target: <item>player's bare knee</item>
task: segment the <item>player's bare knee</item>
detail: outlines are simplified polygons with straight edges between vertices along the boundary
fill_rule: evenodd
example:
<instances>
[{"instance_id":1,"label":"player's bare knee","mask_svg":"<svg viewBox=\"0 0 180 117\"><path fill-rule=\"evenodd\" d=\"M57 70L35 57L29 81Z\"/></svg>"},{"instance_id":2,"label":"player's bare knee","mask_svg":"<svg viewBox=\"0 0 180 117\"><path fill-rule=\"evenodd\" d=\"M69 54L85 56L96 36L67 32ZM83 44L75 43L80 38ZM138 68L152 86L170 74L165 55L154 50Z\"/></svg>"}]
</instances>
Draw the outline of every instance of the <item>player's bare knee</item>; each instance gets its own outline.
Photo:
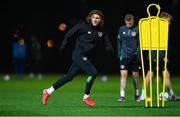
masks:
<instances>
[{"instance_id":1,"label":"player's bare knee","mask_svg":"<svg viewBox=\"0 0 180 117\"><path fill-rule=\"evenodd\" d=\"M139 73L137 72L133 72L132 74L134 79L139 79Z\"/></svg>"},{"instance_id":2,"label":"player's bare knee","mask_svg":"<svg viewBox=\"0 0 180 117\"><path fill-rule=\"evenodd\" d=\"M125 78L123 79L127 78L128 74L129 73L125 70L121 70L121 78Z\"/></svg>"}]
</instances>

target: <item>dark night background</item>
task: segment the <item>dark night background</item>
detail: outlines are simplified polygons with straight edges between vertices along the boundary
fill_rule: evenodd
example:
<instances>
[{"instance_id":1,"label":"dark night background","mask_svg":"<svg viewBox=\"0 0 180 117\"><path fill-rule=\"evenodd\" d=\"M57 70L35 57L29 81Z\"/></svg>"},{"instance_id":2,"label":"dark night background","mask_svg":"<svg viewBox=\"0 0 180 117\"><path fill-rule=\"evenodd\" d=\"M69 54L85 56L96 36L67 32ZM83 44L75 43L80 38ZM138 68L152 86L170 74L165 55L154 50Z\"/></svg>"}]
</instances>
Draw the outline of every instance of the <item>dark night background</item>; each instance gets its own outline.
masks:
<instances>
[{"instance_id":1,"label":"dark night background","mask_svg":"<svg viewBox=\"0 0 180 117\"><path fill-rule=\"evenodd\" d=\"M28 36L35 33L43 46L43 72L50 72L57 73L66 72L72 61L71 59L71 55L74 45L73 41L66 49L61 56L58 52L58 47L61 43L64 35L68 29L72 27L77 22L84 19L91 9L97 9L102 10L105 16L105 27L116 51L117 45L116 43L118 30L120 26L124 24L124 15L127 13L131 13L135 15L135 19L136 25L140 18L147 17L146 7L151 3L158 3L161 7L161 11L166 11L172 14L173 18L172 22L170 26L169 51L170 69L171 73L176 75L180 75L179 69L180 63L179 44L180 40L179 36L180 32L179 26L180 16L180 0L156 0L152 1L144 0L61 0L57 1L53 0L41 1L38 0L34 1L29 0L19 1L15 0L7 1L0 0L0 70L2 73L7 72L12 72L12 39L13 31L18 28L21 28L26 40L28 45ZM116 55L111 55L106 52L101 48L98 47L95 52L93 58L93 62L96 67L100 73L119 73L119 62ZM67 30L63 32L58 29L58 25L63 22L67 24ZM48 39L51 39L55 42L53 48L47 48L46 43ZM29 64L27 60L26 71L28 72ZM152 8L152 14L157 12Z\"/></svg>"}]
</instances>

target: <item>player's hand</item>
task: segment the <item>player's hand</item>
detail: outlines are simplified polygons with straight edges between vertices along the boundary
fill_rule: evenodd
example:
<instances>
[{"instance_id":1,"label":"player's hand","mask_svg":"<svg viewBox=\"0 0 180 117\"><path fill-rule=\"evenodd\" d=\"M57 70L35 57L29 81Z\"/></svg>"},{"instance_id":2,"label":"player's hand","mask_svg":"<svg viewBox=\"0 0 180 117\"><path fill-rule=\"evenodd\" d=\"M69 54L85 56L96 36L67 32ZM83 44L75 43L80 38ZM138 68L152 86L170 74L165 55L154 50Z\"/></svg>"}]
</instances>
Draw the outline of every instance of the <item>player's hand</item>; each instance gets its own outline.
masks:
<instances>
[{"instance_id":1,"label":"player's hand","mask_svg":"<svg viewBox=\"0 0 180 117\"><path fill-rule=\"evenodd\" d=\"M163 58L164 63L165 62L165 58ZM168 63L168 59L167 57L167 61Z\"/></svg>"}]
</instances>

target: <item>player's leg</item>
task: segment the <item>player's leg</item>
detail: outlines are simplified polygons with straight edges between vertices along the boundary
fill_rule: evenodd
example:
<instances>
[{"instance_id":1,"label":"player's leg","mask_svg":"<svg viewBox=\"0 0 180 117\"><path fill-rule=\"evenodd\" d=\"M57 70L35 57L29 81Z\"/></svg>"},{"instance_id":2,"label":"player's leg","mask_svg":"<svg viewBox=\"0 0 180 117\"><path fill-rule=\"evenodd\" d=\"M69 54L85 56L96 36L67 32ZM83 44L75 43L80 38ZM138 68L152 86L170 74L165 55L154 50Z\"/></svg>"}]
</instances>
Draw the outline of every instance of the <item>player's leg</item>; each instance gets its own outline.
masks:
<instances>
[{"instance_id":1,"label":"player's leg","mask_svg":"<svg viewBox=\"0 0 180 117\"><path fill-rule=\"evenodd\" d=\"M165 76L166 77L165 86L165 94L164 92L165 99L164 97L165 101L168 101L169 99L169 93L167 92L171 91L169 90L173 88L171 88L170 75L168 70L167 67L165 71L164 67L164 63L165 64L163 59L160 59L159 64L159 71L163 73L162 74L163 80ZM159 99L162 100L162 91L159 95ZM172 89L171 92L173 93Z\"/></svg>"},{"instance_id":2,"label":"player's leg","mask_svg":"<svg viewBox=\"0 0 180 117\"><path fill-rule=\"evenodd\" d=\"M168 70L166 70L166 77L165 90L167 92L172 91L172 89L170 79L170 74ZM165 71L165 69L162 73L162 76L165 77L164 75ZM173 91L172 93L174 94Z\"/></svg>"},{"instance_id":3,"label":"player's leg","mask_svg":"<svg viewBox=\"0 0 180 117\"><path fill-rule=\"evenodd\" d=\"M132 72L133 79L134 83L135 94L135 98L136 102L140 102L139 89L139 72Z\"/></svg>"},{"instance_id":4,"label":"player's leg","mask_svg":"<svg viewBox=\"0 0 180 117\"><path fill-rule=\"evenodd\" d=\"M167 97L169 97L169 93L167 93L171 90L171 91L173 94L174 95L172 88L171 88L170 75L168 70L165 71L164 69L162 72L163 79L164 78L166 74L165 90L164 96L165 95ZM161 96L160 101L162 98L162 96L160 92L160 98ZM168 101L168 98L165 98L165 101Z\"/></svg>"},{"instance_id":5,"label":"player's leg","mask_svg":"<svg viewBox=\"0 0 180 117\"><path fill-rule=\"evenodd\" d=\"M150 79L150 71L148 71L146 75L146 87L148 87ZM144 100L145 99L144 90L144 85L142 85L142 89L141 93L140 100ZM153 78L153 74L152 72L152 76Z\"/></svg>"},{"instance_id":6,"label":"player's leg","mask_svg":"<svg viewBox=\"0 0 180 117\"><path fill-rule=\"evenodd\" d=\"M123 102L125 102L125 95L126 81L128 74L128 66L129 66L128 62L129 62L127 58L123 58L121 59L120 60L120 98L119 96L118 101Z\"/></svg>"},{"instance_id":7,"label":"player's leg","mask_svg":"<svg viewBox=\"0 0 180 117\"><path fill-rule=\"evenodd\" d=\"M121 70L120 73L121 74L120 77L121 75L120 82L120 96L118 100L118 101L123 102L125 102L125 91L126 85L126 81L128 74L128 70Z\"/></svg>"},{"instance_id":8,"label":"player's leg","mask_svg":"<svg viewBox=\"0 0 180 117\"><path fill-rule=\"evenodd\" d=\"M170 73L168 69L166 72L166 80L165 87L167 88L165 88L167 92L169 92L170 95L169 96L171 101L180 101L180 96L177 96L173 91L170 79Z\"/></svg>"},{"instance_id":9,"label":"player's leg","mask_svg":"<svg viewBox=\"0 0 180 117\"><path fill-rule=\"evenodd\" d=\"M141 70L140 60L136 58L136 60L132 60L131 63L132 61L132 74L134 83L135 95L135 100L136 102L140 102L139 89L139 78L140 80L139 74L140 68Z\"/></svg>"},{"instance_id":10,"label":"player's leg","mask_svg":"<svg viewBox=\"0 0 180 117\"><path fill-rule=\"evenodd\" d=\"M175 95L175 93L173 91L171 84L170 78L170 74L169 70L166 70L166 78L165 89L165 95L169 95L169 99L172 101L180 101L180 96ZM161 72L163 73L163 76L165 71Z\"/></svg>"},{"instance_id":11,"label":"player's leg","mask_svg":"<svg viewBox=\"0 0 180 117\"><path fill-rule=\"evenodd\" d=\"M86 88L84 94L83 100L87 105L91 107L95 106L95 104L90 97L90 92L93 85L95 79L97 75L98 74L96 69L93 64L89 61L87 57L83 56L81 57L79 58L81 59L76 59L77 62L81 69L86 72L89 76L86 81Z\"/></svg>"},{"instance_id":12,"label":"player's leg","mask_svg":"<svg viewBox=\"0 0 180 117\"><path fill-rule=\"evenodd\" d=\"M77 75L79 72L80 68L74 61L73 63L68 71L66 75L65 75L54 83L50 88L46 89L43 90L43 97L42 101L45 106L46 104L48 99L51 94L60 87L67 83L68 82L72 81L72 80L76 74Z\"/></svg>"},{"instance_id":13,"label":"player's leg","mask_svg":"<svg viewBox=\"0 0 180 117\"><path fill-rule=\"evenodd\" d=\"M146 84L146 90L149 84L150 78L150 73L152 76L153 78L154 74L153 71L156 71L156 61L152 60L152 70L151 74L150 71L149 69L146 75L146 80L145 78L146 82L145 80ZM144 89L144 83L142 86L141 97L140 95L140 100L145 100Z\"/></svg>"}]
</instances>

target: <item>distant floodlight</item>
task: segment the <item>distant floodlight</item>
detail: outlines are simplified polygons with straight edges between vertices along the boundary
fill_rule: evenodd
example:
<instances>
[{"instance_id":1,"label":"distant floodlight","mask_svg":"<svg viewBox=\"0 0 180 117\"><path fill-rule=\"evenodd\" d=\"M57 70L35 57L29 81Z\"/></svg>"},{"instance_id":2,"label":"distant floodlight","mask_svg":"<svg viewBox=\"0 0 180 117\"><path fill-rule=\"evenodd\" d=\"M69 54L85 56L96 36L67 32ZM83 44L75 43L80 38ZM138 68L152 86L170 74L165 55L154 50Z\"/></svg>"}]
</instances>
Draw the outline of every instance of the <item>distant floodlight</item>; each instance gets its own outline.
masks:
<instances>
[{"instance_id":1,"label":"distant floodlight","mask_svg":"<svg viewBox=\"0 0 180 117\"><path fill-rule=\"evenodd\" d=\"M68 26L64 23L60 23L58 29L61 31L65 31L67 27Z\"/></svg>"}]
</instances>

